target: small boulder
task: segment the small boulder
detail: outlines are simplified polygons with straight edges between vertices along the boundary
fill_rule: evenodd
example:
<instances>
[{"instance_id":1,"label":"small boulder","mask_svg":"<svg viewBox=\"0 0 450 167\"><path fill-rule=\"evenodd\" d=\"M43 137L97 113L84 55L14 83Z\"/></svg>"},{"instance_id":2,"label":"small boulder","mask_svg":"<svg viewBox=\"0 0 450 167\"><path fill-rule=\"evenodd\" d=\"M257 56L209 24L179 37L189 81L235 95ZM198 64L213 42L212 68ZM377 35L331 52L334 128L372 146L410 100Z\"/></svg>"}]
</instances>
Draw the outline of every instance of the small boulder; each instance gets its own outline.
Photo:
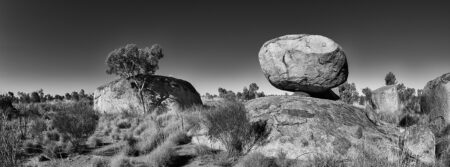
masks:
<instances>
[{"instance_id":1,"label":"small boulder","mask_svg":"<svg viewBox=\"0 0 450 167\"><path fill-rule=\"evenodd\" d=\"M130 79L118 79L97 88L94 93L94 109L95 109L101 112L114 113L125 111L137 111L142 112L143 109L142 104L139 98L137 89L133 85ZM160 96L169 97L164 101L168 104L169 110L177 110L195 105L202 104L201 97L194 87L188 82L177 78L154 75L140 76L141 77L147 77L147 79L152 85L151 89L157 93ZM150 105L151 100L148 93L147 95L144 91L145 104ZM147 106L148 109L151 106Z\"/></svg>"},{"instance_id":2,"label":"small boulder","mask_svg":"<svg viewBox=\"0 0 450 167\"><path fill-rule=\"evenodd\" d=\"M38 158L39 163L40 162L47 161L51 160L49 158L43 155L40 155Z\"/></svg>"},{"instance_id":3,"label":"small boulder","mask_svg":"<svg viewBox=\"0 0 450 167\"><path fill-rule=\"evenodd\" d=\"M396 86L397 85L388 85L377 89L372 92L372 97L375 109L374 110L374 111L376 115L381 120L392 123L398 123L400 119L402 112L401 108L401 104Z\"/></svg>"},{"instance_id":4,"label":"small boulder","mask_svg":"<svg viewBox=\"0 0 450 167\"><path fill-rule=\"evenodd\" d=\"M287 35L270 40L265 43L260 50L259 55L259 61L263 72L265 76L274 87L282 90L294 92L305 92L311 94L312 97L318 96L322 96L322 93L330 93L330 89L338 86L346 81L348 76L348 66L345 54L341 47L332 40L326 37L318 35L311 35L302 34L298 35Z\"/></svg>"},{"instance_id":5,"label":"small boulder","mask_svg":"<svg viewBox=\"0 0 450 167\"><path fill-rule=\"evenodd\" d=\"M411 156L416 158L422 162L423 163L430 164L434 164L435 162L435 138L433 134L429 128L425 126L413 125L415 126L408 127L405 132L404 137L405 135L404 141L403 150Z\"/></svg>"},{"instance_id":6,"label":"small boulder","mask_svg":"<svg viewBox=\"0 0 450 167\"><path fill-rule=\"evenodd\" d=\"M438 124L442 128L448 126L450 123L450 73L447 73L433 80L428 82L424 88L422 93L420 105L423 113L429 114L430 121L434 124ZM438 134L438 131L434 132Z\"/></svg>"}]
</instances>

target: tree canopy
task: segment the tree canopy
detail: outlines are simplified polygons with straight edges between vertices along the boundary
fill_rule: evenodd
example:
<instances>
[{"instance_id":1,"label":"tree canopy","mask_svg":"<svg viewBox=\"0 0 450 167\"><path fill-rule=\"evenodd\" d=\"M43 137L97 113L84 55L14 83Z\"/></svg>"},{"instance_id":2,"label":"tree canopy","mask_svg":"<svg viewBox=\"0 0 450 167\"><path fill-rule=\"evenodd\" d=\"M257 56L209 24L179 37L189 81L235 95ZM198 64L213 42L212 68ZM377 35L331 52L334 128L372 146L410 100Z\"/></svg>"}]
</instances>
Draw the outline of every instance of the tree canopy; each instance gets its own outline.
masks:
<instances>
[{"instance_id":1,"label":"tree canopy","mask_svg":"<svg viewBox=\"0 0 450 167\"><path fill-rule=\"evenodd\" d=\"M163 106L162 103L167 97L159 95L159 97L155 91L147 88L153 85L147 81L147 77L136 77L139 75L153 75L159 68L158 64L160 59L164 56L162 49L157 43L150 48L147 47L143 48L139 48L134 44L129 44L124 47L121 47L112 51L108 56L106 60L107 68L106 73L111 75L112 74L118 75L122 78L131 79L138 91L139 92L139 96L144 112L148 112L146 108L146 105L143 92L145 91L149 93L150 102L153 106L151 107L159 107Z\"/></svg>"},{"instance_id":2,"label":"tree canopy","mask_svg":"<svg viewBox=\"0 0 450 167\"><path fill-rule=\"evenodd\" d=\"M158 64L160 59L163 58L162 48L157 44L154 45L150 48L147 47L143 48L139 48L134 44L129 44L124 47L121 47L112 51L108 56L106 60L107 67L106 74L114 74L122 77L127 78L135 76L139 74L154 74L159 68Z\"/></svg>"},{"instance_id":3,"label":"tree canopy","mask_svg":"<svg viewBox=\"0 0 450 167\"><path fill-rule=\"evenodd\" d=\"M396 78L396 76L391 72L390 72L386 75L385 80L386 85L393 85L397 83Z\"/></svg>"}]
</instances>

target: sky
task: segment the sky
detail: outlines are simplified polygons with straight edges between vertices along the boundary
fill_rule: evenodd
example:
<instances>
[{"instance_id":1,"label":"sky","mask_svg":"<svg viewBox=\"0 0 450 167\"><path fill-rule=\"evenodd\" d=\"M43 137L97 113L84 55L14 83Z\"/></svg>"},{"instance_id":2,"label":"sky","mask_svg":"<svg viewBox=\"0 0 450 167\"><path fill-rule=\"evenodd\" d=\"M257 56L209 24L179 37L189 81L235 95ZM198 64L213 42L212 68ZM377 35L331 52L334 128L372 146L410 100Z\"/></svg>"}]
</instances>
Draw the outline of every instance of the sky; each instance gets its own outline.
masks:
<instances>
[{"instance_id":1,"label":"sky","mask_svg":"<svg viewBox=\"0 0 450 167\"><path fill-rule=\"evenodd\" d=\"M391 71L396 75L398 82L404 83L408 87L422 89L428 81L450 71L450 18L449 1L427 1L418 2L406 1L290 1L248 2L241 1L163 1L98 1L0 0L0 92L30 92L42 88L46 93L61 94L82 89L92 93L99 86L113 80L116 76L107 76L106 71L105 59L112 50L133 42L142 48L157 43L163 47L165 56L160 62L160 68L156 74L171 76L189 81L202 94L207 92L216 94L219 86L236 92L253 82L259 84L260 90L268 94L283 94L286 93L271 86L262 73L258 59L258 53L263 43L271 39L288 34L317 34L329 37L343 47L349 64L349 73L348 82L354 82L359 90L366 87L374 89L384 86L384 76Z\"/></svg>"}]
</instances>

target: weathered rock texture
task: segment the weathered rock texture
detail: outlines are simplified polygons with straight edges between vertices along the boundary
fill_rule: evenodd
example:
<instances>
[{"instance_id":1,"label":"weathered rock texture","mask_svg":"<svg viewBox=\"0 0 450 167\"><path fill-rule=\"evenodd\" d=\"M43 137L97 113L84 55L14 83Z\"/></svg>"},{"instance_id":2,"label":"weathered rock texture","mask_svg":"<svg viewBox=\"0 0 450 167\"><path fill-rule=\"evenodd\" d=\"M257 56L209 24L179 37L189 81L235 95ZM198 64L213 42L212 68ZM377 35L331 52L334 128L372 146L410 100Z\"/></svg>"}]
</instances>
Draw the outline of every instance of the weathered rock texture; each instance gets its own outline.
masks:
<instances>
[{"instance_id":1,"label":"weathered rock texture","mask_svg":"<svg viewBox=\"0 0 450 167\"><path fill-rule=\"evenodd\" d=\"M311 94L312 97L319 96L323 93L328 93L331 88L336 87L343 83L347 80L348 72L348 66L345 54L340 46L329 38L318 35L311 35L301 34L299 35L287 35L270 40L265 43L260 50L259 55L259 60L263 73L272 85L277 88L283 90L295 92L301 91Z\"/></svg>"},{"instance_id":2,"label":"weathered rock texture","mask_svg":"<svg viewBox=\"0 0 450 167\"><path fill-rule=\"evenodd\" d=\"M362 155L372 155L377 158L385 159L392 162L396 162L399 158L402 148L399 144L399 139L403 137L402 129L392 126L378 126L369 120L364 110L336 101L327 100L307 97L291 96L274 96L255 99L246 103L246 107L248 114L252 121L265 120L268 122L269 136L264 144L255 147L252 151L261 153L267 156L275 157L281 150L287 154L287 158L303 160L308 160L316 156L329 156L339 158L346 158L353 159ZM428 140L423 141L412 137L408 140L407 145L410 150L415 149L410 143L422 144L426 150L430 150ZM424 155L426 151L415 150L410 152L420 155ZM421 150L422 147L415 147Z\"/></svg>"},{"instance_id":3,"label":"weathered rock texture","mask_svg":"<svg viewBox=\"0 0 450 167\"><path fill-rule=\"evenodd\" d=\"M372 98L375 108L374 110L376 115L382 120L387 121L393 123L398 123L399 120L402 113L401 104L396 86L397 85L388 85L377 89L372 92Z\"/></svg>"},{"instance_id":4,"label":"weathered rock texture","mask_svg":"<svg viewBox=\"0 0 450 167\"><path fill-rule=\"evenodd\" d=\"M143 109L138 95L138 91L132 87L132 82L127 79L118 79L99 87L98 87L94 93L94 109L99 110L97 111L110 113L126 111L138 111L142 113ZM201 97L194 87L188 82L183 80L170 77L152 75L154 76L145 76L149 82L153 83L152 89L160 95L168 96L169 98L167 101L170 110L178 109L188 107L197 104L202 104ZM150 100L144 93L146 104L150 104Z\"/></svg>"},{"instance_id":5,"label":"weathered rock texture","mask_svg":"<svg viewBox=\"0 0 450 167\"><path fill-rule=\"evenodd\" d=\"M424 126L414 125L415 126L408 127L405 132L404 137L404 143L403 150L409 155L414 157L418 159L422 162L428 164L434 164L435 162L435 137L432 132L428 127Z\"/></svg>"},{"instance_id":6,"label":"weathered rock texture","mask_svg":"<svg viewBox=\"0 0 450 167\"><path fill-rule=\"evenodd\" d=\"M427 83L423 90L423 93L421 99L421 108L423 113L428 113L431 121L437 121L442 122L442 126L446 126L450 124L450 73L447 73Z\"/></svg>"}]
</instances>

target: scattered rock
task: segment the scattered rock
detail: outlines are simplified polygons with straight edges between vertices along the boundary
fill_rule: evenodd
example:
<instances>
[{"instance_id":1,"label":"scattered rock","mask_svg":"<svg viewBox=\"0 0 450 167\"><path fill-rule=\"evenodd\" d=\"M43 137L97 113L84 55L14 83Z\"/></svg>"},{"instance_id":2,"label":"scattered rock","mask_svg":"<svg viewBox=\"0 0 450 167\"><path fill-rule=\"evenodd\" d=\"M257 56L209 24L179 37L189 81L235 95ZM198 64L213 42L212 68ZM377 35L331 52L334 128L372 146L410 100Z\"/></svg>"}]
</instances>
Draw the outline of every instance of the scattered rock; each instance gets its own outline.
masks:
<instances>
[{"instance_id":1,"label":"scattered rock","mask_svg":"<svg viewBox=\"0 0 450 167\"><path fill-rule=\"evenodd\" d=\"M405 151L410 155L416 158L422 162L428 164L434 164L435 162L435 138L433 134L429 128L425 126L421 126L415 125L406 129L405 134L405 139L403 149Z\"/></svg>"},{"instance_id":2,"label":"scattered rock","mask_svg":"<svg viewBox=\"0 0 450 167\"><path fill-rule=\"evenodd\" d=\"M138 94L137 90L132 87L133 83L128 79L118 79L97 88L94 94L94 109L102 112L115 113L125 111L142 111L143 109ZM168 110L174 110L187 107L198 104L202 104L201 97L194 87L188 82L183 80L164 76L151 75L142 77L146 77L149 82L154 84L151 89L164 96L169 97L166 101L170 109ZM149 105L151 100L148 98L148 94L144 94L146 104Z\"/></svg>"},{"instance_id":3,"label":"scattered rock","mask_svg":"<svg viewBox=\"0 0 450 167\"><path fill-rule=\"evenodd\" d=\"M444 127L448 126L450 123L450 73L447 73L433 80L428 82L424 88L421 99L421 106L422 112L429 114L430 121L437 125L439 127L435 129L437 130L432 129L436 135Z\"/></svg>"},{"instance_id":4,"label":"scattered rock","mask_svg":"<svg viewBox=\"0 0 450 167\"><path fill-rule=\"evenodd\" d=\"M301 91L308 93L313 97L320 96L325 92L329 92L330 89L338 86L347 80L348 72L348 66L345 54L341 47L337 43L326 37L318 35L311 35L302 34L298 35L288 35L280 37L267 41L260 50L259 55L259 61L263 72L266 77L273 86L279 89L288 91L297 92Z\"/></svg>"},{"instance_id":5,"label":"scattered rock","mask_svg":"<svg viewBox=\"0 0 450 167\"><path fill-rule=\"evenodd\" d=\"M38 158L39 163L40 162L47 161L51 160L49 158L43 155L40 155Z\"/></svg>"},{"instance_id":6,"label":"scattered rock","mask_svg":"<svg viewBox=\"0 0 450 167\"><path fill-rule=\"evenodd\" d=\"M379 119L384 121L397 124L402 113L401 106L401 104L396 86L397 85L388 85L377 89L372 92L372 97L375 108L374 111L376 115L377 115Z\"/></svg>"},{"instance_id":7,"label":"scattered rock","mask_svg":"<svg viewBox=\"0 0 450 167\"><path fill-rule=\"evenodd\" d=\"M338 158L353 159L366 153L374 155L375 157L394 162L400 159L399 155L401 148L398 144L398 140L402 133L400 129L392 126L377 126L368 119L365 110L341 102L307 97L291 96L272 96L255 99L247 102L246 107L249 117L253 121L266 120L270 131L269 136L264 144L256 146L252 151L263 153L265 156L274 157L281 151L286 153L287 158L303 160L308 160L316 156L330 156Z\"/></svg>"}]
</instances>

